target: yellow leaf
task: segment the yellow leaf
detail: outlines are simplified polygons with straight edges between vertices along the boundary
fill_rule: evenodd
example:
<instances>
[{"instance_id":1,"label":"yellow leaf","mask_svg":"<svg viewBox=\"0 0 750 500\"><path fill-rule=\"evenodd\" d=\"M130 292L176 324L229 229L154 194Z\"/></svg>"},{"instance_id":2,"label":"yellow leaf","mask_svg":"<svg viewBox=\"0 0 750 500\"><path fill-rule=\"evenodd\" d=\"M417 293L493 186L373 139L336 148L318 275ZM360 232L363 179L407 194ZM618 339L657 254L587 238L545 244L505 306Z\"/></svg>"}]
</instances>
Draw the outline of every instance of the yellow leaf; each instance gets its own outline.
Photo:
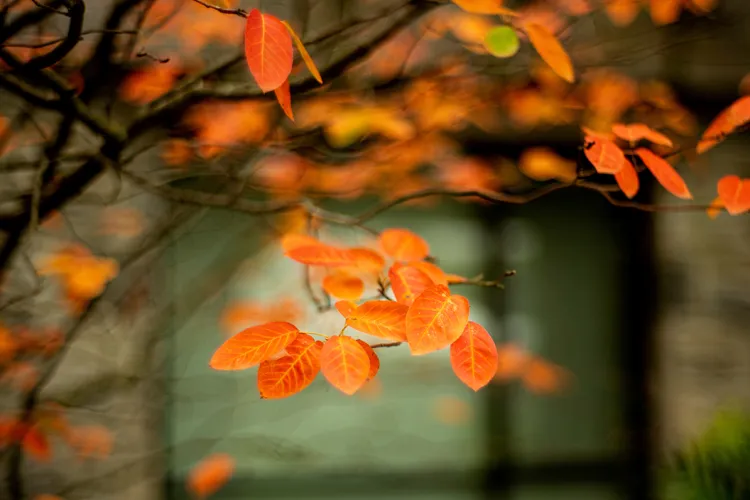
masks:
<instances>
[{"instance_id":1,"label":"yellow leaf","mask_svg":"<svg viewBox=\"0 0 750 500\"><path fill-rule=\"evenodd\" d=\"M317 81L322 84L323 82L322 78L313 60L304 46L302 41L291 26L286 21L282 21L282 23L287 29L292 37L299 52L308 69Z\"/></svg>"},{"instance_id":2,"label":"yellow leaf","mask_svg":"<svg viewBox=\"0 0 750 500\"><path fill-rule=\"evenodd\" d=\"M569 56L556 37L543 26L535 23L528 23L524 25L524 30L528 36L531 43L541 57L552 69L557 74L562 78L570 83L574 82L575 78L573 67Z\"/></svg>"}]
</instances>

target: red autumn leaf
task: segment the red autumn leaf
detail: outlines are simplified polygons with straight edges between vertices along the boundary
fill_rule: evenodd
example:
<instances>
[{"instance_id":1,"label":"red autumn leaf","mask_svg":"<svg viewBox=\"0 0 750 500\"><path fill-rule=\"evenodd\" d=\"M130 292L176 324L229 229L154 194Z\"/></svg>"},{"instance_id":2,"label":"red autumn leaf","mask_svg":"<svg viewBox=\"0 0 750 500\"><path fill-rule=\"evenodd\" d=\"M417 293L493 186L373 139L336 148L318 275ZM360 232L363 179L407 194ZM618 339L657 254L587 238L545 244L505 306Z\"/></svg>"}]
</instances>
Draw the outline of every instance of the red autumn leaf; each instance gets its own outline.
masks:
<instances>
[{"instance_id":1,"label":"red autumn leaf","mask_svg":"<svg viewBox=\"0 0 750 500\"><path fill-rule=\"evenodd\" d=\"M461 381L476 392L489 383L496 374L498 363L498 355L494 340L484 328L476 323L469 321L460 337L450 345L450 361L454 372Z\"/></svg>"},{"instance_id":2,"label":"red autumn leaf","mask_svg":"<svg viewBox=\"0 0 750 500\"><path fill-rule=\"evenodd\" d=\"M367 343L360 339L356 339L357 343L360 344L367 354L370 361L370 366L368 376L368 380L372 379L376 376L378 372L380 367L380 363L379 358L373 348Z\"/></svg>"},{"instance_id":3,"label":"red autumn leaf","mask_svg":"<svg viewBox=\"0 0 750 500\"><path fill-rule=\"evenodd\" d=\"M388 274L390 284L397 301L405 305L410 306L418 295L427 288L435 284L426 273L410 265L402 265L397 263L392 266Z\"/></svg>"},{"instance_id":4,"label":"red autumn leaf","mask_svg":"<svg viewBox=\"0 0 750 500\"><path fill-rule=\"evenodd\" d=\"M750 210L750 178L742 179L735 175L726 175L719 180L717 186L718 195L725 208L730 215L737 215L746 212Z\"/></svg>"},{"instance_id":5,"label":"red autumn leaf","mask_svg":"<svg viewBox=\"0 0 750 500\"><path fill-rule=\"evenodd\" d=\"M638 148L635 152L641 159L657 180L665 189L674 195L682 199L691 199L693 198L684 181L677 171L665 160L646 148Z\"/></svg>"},{"instance_id":6,"label":"red autumn leaf","mask_svg":"<svg viewBox=\"0 0 750 500\"><path fill-rule=\"evenodd\" d=\"M346 319L346 324L355 330L388 340L399 341L406 341L406 318L408 307L397 302L373 300L364 303L357 307Z\"/></svg>"},{"instance_id":7,"label":"red autumn leaf","mask_svg":"<svg viewBox=\"0 0 750 500\"><path fill-rule=\"evenodd\" d=\"M619 123L612 126L612 132L619 137L631 143L635 143L641 140L647 140L655 144L671 147L673 144L671 140L666 136L652 129L644 124L639 123L627 124L621 124Z\"/></svg>"},{"instance_id":8,"label":"red autumn leaf","mask_svg":"<svg viewBox=\"0 0 750 500\"><path fill-rule=\"evenodd\" d=\"M286 322L272 322L248 328L228 339L214 353L209 364L211 368L218 370L240 370L249 368L256 365L269 358L283 349L293 342L299 331L294 325Z\"/></svg>"},{"instance_id":9,"label":"red autumn leaf","mask_svg":"<svg viewBox=\"0 0 750 500\"><path fill-rule=\"evenodd\" d=\"M699 154L706 152L717 144L724 140L725 136L731 133L737 128L742 126L750 120L750 96L743 96L719 114L709 125L702 137L696 149Z\"/></svg>"},{"instance_id":10,"label":"red autumn leaf","mask_svg":"<svg viewBox=\"0 0 750 500\"><path fill-rule=\"evenodd\" d=\"M639 189L639 177L633 165L626 158L621 169L614 176L620 188L627 197L631 199L636 195Z\"/></svg>"},{"instance_id":11,"label":"red autumn leaf","mask_svg":"<svg viewBox=\"0 0 750 500\"><path fill-rule=\"evenodd\" d=\"M405 229L394 228L384 230L379 237L379 242L384 252L389 256L398 261L418 261L423 259L429 255L429 246L426 241L419 236L410 231Z\"/></svg>"},{"instance_id":12,"label":"red autumn leaf","mask_svg":"<svg viewBox=\"0 0 750 500\"><path fill-rule=\"evenodd\" d=\"M341 300L334 304L336 308L343 317L347 318L357 309L357 305L353 302L348 300Z\"/></svg>"},{"instance_id":13,"label":"red autumn leaf","mask_svg":"<svg viewBox=\"0 0 750 500\"><path fill-rule=\"evenodd\" d=\"M335 297L348 300L356 300L360 298L364 290L364 282L358 277L345 272L339 271L325 276L322 283L322 287L326 292Z\"/></svg>"},{"instance_id":14,"label":"red autumn leaf","mask_svg":"<svg viewBox=\"0 0 750 500\"><path fill-rule=\"evenodd\" d=\"M229 455L222 453L215 453L204 458L192 468L187 478L186 486L188 491L199 499L203 499L217 492L233 475L235 468L235 460Z\"/></svg>"},{"instance_id":15,"label":"red autumn leaf","mask_svg":"<svg viewBox=\"0 0 750 500\"><path fill-rule=\"evenodd\" d=\"M294 117L292 107L291 96L289 82L288 77L282 85L274 90L275 95L282 109L288 118L292 121L294 121Z\"/></svg>"},{"instance_id":16,"label":"red autumn leaf","mask_svg":"<svg viewBox=\"0 0 750 500\"><path fill-rule=\"evenodd\" d=\"M596 139L591 147L585 148L585 155L595 168L598 173L605 174L615 174L621 170L626 159L623 152L614 142L602 139ZM589 136L586 141L590 141Z\"/></svg>"},{"instance_id":17,"label":"red autumn leaf","mask_svg":"<svg viewBox=\"0 0 750 500\"><path fill-rule=\"evenodd\" d=\"M24 451L38 461L48 462L52 455L51 448L48 439L37 425L33 425L28 428L22 440L22 447Z\"/></svg>"},{"instance_id":18,"label":"red autumn leaf","mask_svg":"<svg viewBox=\"0 0 750 500\"><path fill-rule=\"evenodd\" d=\"M301 333L285 348L288 354L277 359L262 361L258 370L258 386L260 394L263 399L275 399L284 398L300 392L310 385L320 370L320 358L323 342L315 341L309 334Z\"/></svg>"},{"instance_id":19,"label":"red autumn leaf","mask_svg":"<svg viewBox=\"0 0 750 500\"><path fill-rule=\"evenodd\" d=\"M359 343L350 337L338 335L330 338L324 344L320 354L320 364L322 373L331 384L345 394L352 395L367 381L370 371L370 360L366 351Z\"/></svg>"},{"instance_id":20,"label":"red autumn leaf","mask_svg":"<svg viewBox=\"0 0 750 500\"><path fill-rule=\"evenodd\" d=\"M258 85L264 93L280 87L287 79L291 72L293 59L291 36L281 21L271 15L262 13L257 9L252 9L248 16L245 32L245 54L249 68Z\"/></svg>"},{"instance_id":21,"label":"red autumn leaf","mask_svg":"<svg viewBox=\"0 0 750 500\"><path fill-rule=\"evenodd\" d=\"M460 337L468 321L470 307L467 299L461 296L451 294L447 286L440 285L432 285L415 298L406 315L406 334L412 355L422 355L448 347Z\"/></svg>"}]
</instances>

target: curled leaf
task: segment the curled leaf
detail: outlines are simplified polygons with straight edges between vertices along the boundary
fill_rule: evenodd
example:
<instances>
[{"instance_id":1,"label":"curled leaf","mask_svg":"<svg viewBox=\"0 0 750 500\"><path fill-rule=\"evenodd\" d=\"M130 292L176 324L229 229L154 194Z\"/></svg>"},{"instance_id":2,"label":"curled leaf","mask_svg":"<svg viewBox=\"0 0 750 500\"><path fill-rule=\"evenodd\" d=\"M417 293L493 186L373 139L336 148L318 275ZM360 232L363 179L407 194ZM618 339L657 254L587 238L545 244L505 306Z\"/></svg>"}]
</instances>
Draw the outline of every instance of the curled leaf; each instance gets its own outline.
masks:
<instances>
[{"instance_id":1,"label":"curled leaf","mask_svg":"<svg viewBox=\"0 0 750 500\"><path fill-rule=\"evenodd\" d=\"M306 49L302 41L288 22L284 21L280 21L288 30L305 64L310 72L317 81L322 84L323 82L322 78L313 60Z\"/></svg>"},{"instance_id":2,"label":"curled leaf","mask_svg":"<svg viewBox=\"0 0 750 500\"><path fill-rule=\"evenodd\" d=\"M696 149L699 154L706 152L717 144L724 140L726 136L745 124L750 120L750 96L743 96L719 114L709 125L702 137Z\"/></svg>"}]
</instances>

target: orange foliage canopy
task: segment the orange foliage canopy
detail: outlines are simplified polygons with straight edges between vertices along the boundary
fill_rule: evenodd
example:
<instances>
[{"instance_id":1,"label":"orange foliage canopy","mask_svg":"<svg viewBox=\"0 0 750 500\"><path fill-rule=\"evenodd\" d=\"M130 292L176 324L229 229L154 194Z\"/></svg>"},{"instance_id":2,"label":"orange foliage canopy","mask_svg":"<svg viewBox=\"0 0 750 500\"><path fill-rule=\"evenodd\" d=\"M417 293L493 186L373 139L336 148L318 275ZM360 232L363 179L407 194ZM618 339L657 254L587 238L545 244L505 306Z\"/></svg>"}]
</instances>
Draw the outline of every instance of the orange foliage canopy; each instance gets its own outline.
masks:
<instances>
[{"instance_id":1,"label":"orange foliage canopy","mask_svg":"<svg viewBox=\"0 0 750 500\"><path fill-rule=\"evenodd\" d=\"M408 344L412 355L424 355L450 347L451 365L459 380L476 391L497 377L499 356L493 339L483 327L469 320L470 305L466 298L452 293L448 284L469 283L469 279L446 273L437 265L428 261L429 243L406 228L384 229L376 240L383 253L363 247L332 246L312 237L293 233L282 238L282 246L287 256L305 265L332 269L333 273L323 276L320 285L323 290L338 296L347 295L350 287L355 289L357 297L336 302L334 306L344 318L344 325L338 335L304 332L289 322L269 322L247 328L229 338L214 353L208 365L217 370L241 370L258 365L258 389L263 399L283 398L297 393L309 386L320 372L331 385L346 395L354 395L378 374L381 361L373 348ZM363 282L358 280L356 287L334 282L351 278L356 270L376 280L381 299L363 300L357 305ZM344 334L347 328L384 340L384 344L375 344ZM365 263L377 262L377 265L362 265L360 254L366 255ZM389 288L397 300L388 296ZM323 341L314 340L314 336L323 337ZM389 266L387 273L381 268Z\"/></svg>"}]
</instances>

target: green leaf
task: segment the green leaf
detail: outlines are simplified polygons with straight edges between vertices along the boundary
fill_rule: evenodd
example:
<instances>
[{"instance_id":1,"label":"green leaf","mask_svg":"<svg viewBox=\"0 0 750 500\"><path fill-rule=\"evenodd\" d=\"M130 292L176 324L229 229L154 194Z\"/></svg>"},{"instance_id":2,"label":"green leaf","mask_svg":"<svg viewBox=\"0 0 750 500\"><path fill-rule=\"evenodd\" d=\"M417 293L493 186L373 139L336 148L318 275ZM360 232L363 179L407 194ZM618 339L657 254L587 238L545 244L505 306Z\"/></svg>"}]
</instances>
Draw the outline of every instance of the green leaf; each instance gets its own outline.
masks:
<instances>
[{"instance_id":1,"label":"green leaf","mask_svg":"<svg viewBox=\"0 0 750 500\"><path fill-rule=\"evenodd\" d=\"M506 58L511 57L516 54L519 49L520 43L515 30L509 26L498 26L489 30L485 37L484 44L488 51L493 55L500 58Z\"/></svg>"}]
</instances>

